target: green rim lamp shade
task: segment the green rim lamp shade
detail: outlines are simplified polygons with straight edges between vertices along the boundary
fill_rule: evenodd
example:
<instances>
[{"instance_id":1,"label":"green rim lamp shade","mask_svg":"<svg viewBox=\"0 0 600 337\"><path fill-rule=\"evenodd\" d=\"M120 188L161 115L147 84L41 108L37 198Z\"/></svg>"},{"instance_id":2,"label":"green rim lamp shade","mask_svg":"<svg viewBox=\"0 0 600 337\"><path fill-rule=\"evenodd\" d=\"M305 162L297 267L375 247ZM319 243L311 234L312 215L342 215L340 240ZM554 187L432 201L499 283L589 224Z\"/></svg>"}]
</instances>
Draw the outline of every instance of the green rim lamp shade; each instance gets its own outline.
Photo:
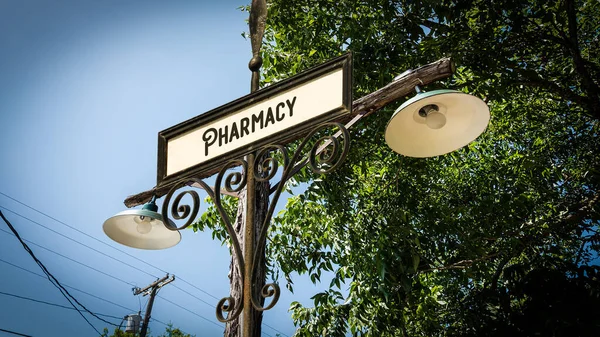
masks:
<instances>
[{"instance_id":1,"label":"green rim lamp shade","mask_svg":"<svg viewBox=\"0 0 600 337\"><path fill-rule=\"evenodd\" d=\"M104 222L103 229L106 235L113 240L124 245L134 248L153 250L169 248L179 243L181 239L181 235L174 225L170 220L168 224L163 223L163 218L161 214L157 212L158 208L155 203L155 197L151 201L143 206L142 210L126 210L115 215Z\"/></svg>"},{"instance_id":2,"label":"green rim lamp shade","mask_svg":"<svg viewBox=\"0 0 600 337\"><path fill-rule=\"evenodd\" d=\"M417 95L407 101L398 108L388 123L385 134L385 141L391 149L400 154L411 157L432 157L448 153L461 148L477 138L486 128L490 119L489 107L482 100L476 97L459 91L446 89L427 92L421 92L417 86Z\"/></svg>"}]
</instances>

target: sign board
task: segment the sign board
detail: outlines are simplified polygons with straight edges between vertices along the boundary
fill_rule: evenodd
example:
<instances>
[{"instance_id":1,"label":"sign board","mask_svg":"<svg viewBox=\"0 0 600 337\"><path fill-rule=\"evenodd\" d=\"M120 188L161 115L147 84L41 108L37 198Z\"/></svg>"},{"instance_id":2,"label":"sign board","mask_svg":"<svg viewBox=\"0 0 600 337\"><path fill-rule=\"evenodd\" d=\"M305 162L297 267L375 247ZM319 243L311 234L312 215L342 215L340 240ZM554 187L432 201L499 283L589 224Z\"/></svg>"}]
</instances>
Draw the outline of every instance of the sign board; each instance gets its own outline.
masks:
<instances>
[{"instance_id":1,"label":"sign board","mask_svg":"<svg viewBox=\"0 0 600 337\"><path fill-rule=\"evenodd\" d=\"M341 116L350 113L352 101L351 53L343 55L293 77L238 99L160 132L158 144L158 165L157 186L168 185L184 177L204 177L212 174L231 159L239 158L267 144L281 144L307 133L315 126L321 123L337 119Z\"/></svg>"}]
</instances>

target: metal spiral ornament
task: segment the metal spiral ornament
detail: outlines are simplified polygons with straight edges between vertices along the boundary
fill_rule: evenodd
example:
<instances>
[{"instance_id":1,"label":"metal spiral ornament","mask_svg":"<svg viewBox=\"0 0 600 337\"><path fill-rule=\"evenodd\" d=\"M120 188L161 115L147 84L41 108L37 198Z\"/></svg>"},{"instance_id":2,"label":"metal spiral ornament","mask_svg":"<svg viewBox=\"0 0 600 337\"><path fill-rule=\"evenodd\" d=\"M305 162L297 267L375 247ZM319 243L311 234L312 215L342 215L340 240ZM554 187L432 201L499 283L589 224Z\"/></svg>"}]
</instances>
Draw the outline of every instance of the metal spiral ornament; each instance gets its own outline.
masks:
<instances>
[{"instance_id":1,"label":"metal spiral ornament","mask_svg":"<svg viewBox=\"0 0 600 337\"><path fill-rule=\"evenodd\" d=\"M289 163L289 159L287 151L285 147L281 145L267 145L259 150L256 155L257 160L255 160L254 167L255 167L254 172L261 172L261 174L255 177L257 182L265 182L270 181L274 177L277 172L279 168L279 163L278 158L274 157L272 153L280 153L282 156L283 168L287 167Z\"/></svg>"},{"instance_id":2,"label":"metal spiral ornament","mask_svg":"<svg viewBox=\"0 0 600 337\"><path fill-rule=\"evenodd\" d=\"M316 128L307 138L313 136L318 132L335 125L339 130L339 132L342 137L342 143L340 139L334 135L323 136L315 142L310 151L308 157L308 163L313 172L320 174L326 174L331 172L337 168L345 159L349 150L350 140L349 132L342 124L336 123L329 123Z\"/></svg>"},{"instance_id":3,"label":"metal spiral ornament","mask_svg":"<svg viewBox=\"0 0 600 337\"><path fill-rule=\"evenodd\" d=\"M171 205L170 213L173 219L178 220L187 219L183 225L179 227L167 227L168 229L175 230L182 230L186 228L194 222L198 213L200 206L200 199L198 193L193 190L189 190L181 191L175 198L174 202L171 204L171 199L177 190L187 185L189 180L181 180L174 185L167 194L162 206L162 211L163 221L166 223L172 222L169 216L169 205ZM193 201L192 205L180 205L182 198L186 195L190 195Z\"/></svg>"},{"instance_id":4,"label":"metal spiral ornament","mask_svg":"<svg viewBox=\"0 0 600 337\"><path fill-rule=\"evenodd\" d=\"M216 316L219 321L223 323L229 322L237 318L240 314L242 310L239 310L239 304L236 311L236 302L234 297L228 296L230 297L225 297L221 299L218 303L216 307ZM224 316L223 313L227 313L227 316Z\"/></svg>"},{"instance_id":5,"label":"metal spiral ornament","mask_svg":"<svg viewBox=\"0 0 600 337\"><path fill-rule=\"evenodd\" d=\"M240 284L240 289L243 289L244 275L245 265L241 248L230 218L222 207L220 189L221 191L223 179L225 179L225 184L224 189L229 192L239 192L246 187L247 177L247 169L248 165L245 160L239 159L228 162L220 171L217 176L215 183L215 190L219 192L211 195L225 225L227 231L232 242L233 250L237 260L241 278L237 280ZM236 301L233 296L227 296L220 300L216 308L216 315L218 320L224 323L232 321L236 319L243 310L243 300ZM228 172L229 169L242 166L242 172ZM228 314L225 317L224 313Z\"/></svg>"},{"instance_id":6,"label":"metal spiral ornament","mask_svg":"<svg viewBox=\"0 0 600 337\"><path fill-rule=\"evenodd\" d=\"M220 191L223 178L226 173L228 175L225 178L225 190L229 192L239 192L246 186L247 178L246 174L247 170L247 162L244 160L238 159L240 160L233 160L227 163L220 171L217 177L215 189ZM236 171L227 173L229 169L236 167L237 166L242 166L242 172L238 172Z\"/></svg>"},{"instance_id":7,"label":"metal spiral ornament","mask_svg":"<svg viewBox=\"0 0 600 337\"><path fill-rule=\"evenodd\" d=\"M266 306L261 306L259 301L252 296L252 304L255 309L259 311L264 311L269 310L274 307L277 303L279 299L281 293L280 288L277 283L267 283L262 287L261 292L261 298L266 299L272 297L271 302Z\"/></svg>"}]
</instances>

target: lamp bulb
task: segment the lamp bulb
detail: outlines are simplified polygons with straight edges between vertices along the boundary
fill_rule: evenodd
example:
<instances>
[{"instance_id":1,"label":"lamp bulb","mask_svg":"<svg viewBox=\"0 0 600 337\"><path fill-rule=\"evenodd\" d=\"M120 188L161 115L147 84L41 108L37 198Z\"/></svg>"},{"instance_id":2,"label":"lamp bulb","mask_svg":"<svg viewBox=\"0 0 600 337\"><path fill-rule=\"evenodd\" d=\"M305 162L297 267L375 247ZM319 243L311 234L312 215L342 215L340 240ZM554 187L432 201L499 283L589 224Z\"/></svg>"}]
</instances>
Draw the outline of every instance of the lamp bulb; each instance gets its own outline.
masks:
<instances>
[{"instance_id":1,"label":"lamp bulb","mask_svg":"<svg viewBox=\"0 0 600 337\"><path fill-rule=\"evenodd\" d=\"M444 114L436 110L431 110L427 115L426 120L426 124L429 128L434 129L439 129L445 126L446 122L446 118Z\"/></svg>"},{"instance_id":2,"label":"lamp bulb","mask_svg":"<svg viewBox=\"0 0 600 337\"><path fill-rule=\"evenodd\" d=\"M133 219L137 224L136 231L141 234L145 234L149 233L152 229L152 222L154 219L150 217L146 216L137 216Z\"/></svg>"}]
</instances>

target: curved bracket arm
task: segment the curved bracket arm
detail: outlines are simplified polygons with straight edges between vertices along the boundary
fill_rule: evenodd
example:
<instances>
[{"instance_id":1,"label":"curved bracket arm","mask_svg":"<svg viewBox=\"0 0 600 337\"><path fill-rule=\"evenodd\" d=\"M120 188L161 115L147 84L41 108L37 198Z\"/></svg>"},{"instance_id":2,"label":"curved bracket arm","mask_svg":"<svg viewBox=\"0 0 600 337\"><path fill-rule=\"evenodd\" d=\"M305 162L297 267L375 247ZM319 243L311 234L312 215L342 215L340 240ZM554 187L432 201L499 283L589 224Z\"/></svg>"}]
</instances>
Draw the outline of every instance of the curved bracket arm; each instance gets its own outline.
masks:
<instances>
[{"instance_id":1,"label":"curved bracket arm","mask_svg":"<svg viewBox=\"0 0 600 337\"><path fill-rule=\"evenodd\" d=\"M187 187L191 181L204 189L212 200L220 215L231 240L235 256L243 279L238 281L243 283L244 267L244 261L238 238L233 228L231 220L224 208L221 201L221 187L225 177L225 183L224 190L230 193L236 193L242 190L246 184L247 163L243 160L232 160L222 168L217 176L214 189L201 179L193 178L183 179L175 184L167 194L162 206L162 211L163 221L167 223L171 222L169 215L169 205L174 194L182 187ZM181 230L190 226L196 219L200 206L200 199L198 193L194 190L185 190L178 193L171 206L170 212L173 218L177 220L187 219L181 227L171 226L166 227L172 230ZM241 301L237 302L231 295L220 300L216 308L218 320L222 322L228 322L237 318L243 309ZM180 205L182 199L185 195L189 195L192 199L192 205ZM231 172L224 176L229 169L238 166L242 166L242 172ZM223 312L228 313L226 317ZM219 194L214 192L219 190Z\"/></svg>"},{"instance_id":2,"label":"curved bracket arm","mask_svg":"<svg viewBox=\"0 0 600 337\"><path fill-rule=\"evenodd\" d=\"M257 158L267 157L260 163L266 174L266 178L257 178L257 181L267 181L273 177L278 167L277 161L272 157L265 156L276 149L283 154L283 166L284 170L280 181L269 206L268 212L265 217L254 253L253 262L253 266L257 264L265 247L268 230L274 210L285 185L284 183L292 177L297 171L293 171L297 162L307 160L312 171L318 174L326 174L336 169L345 159L349 151L350 140L350 136L348 131L343 124L334 122L322 124L318 126L309 133L298 147L289 161L287 150L282 146L268 146L261 149L258 153ZM276 303L280 295L280 291L278 285L274 283L268 283L261 289L261 295L263 298L274 297L269 304L263 308L258 300L252 297L252 303L254 308L259 311L263 311L271 309ZM305 159L299 161L300 156L305 150L310 140L318 133L332 127L338 128L342 135L341 140L337 137L333 135L325 136L320 137L313 145ZM251 279L253 282L256 268L252 271ZM259 164L258 160L255 164Z\"/></svg>"}]
</instances>

